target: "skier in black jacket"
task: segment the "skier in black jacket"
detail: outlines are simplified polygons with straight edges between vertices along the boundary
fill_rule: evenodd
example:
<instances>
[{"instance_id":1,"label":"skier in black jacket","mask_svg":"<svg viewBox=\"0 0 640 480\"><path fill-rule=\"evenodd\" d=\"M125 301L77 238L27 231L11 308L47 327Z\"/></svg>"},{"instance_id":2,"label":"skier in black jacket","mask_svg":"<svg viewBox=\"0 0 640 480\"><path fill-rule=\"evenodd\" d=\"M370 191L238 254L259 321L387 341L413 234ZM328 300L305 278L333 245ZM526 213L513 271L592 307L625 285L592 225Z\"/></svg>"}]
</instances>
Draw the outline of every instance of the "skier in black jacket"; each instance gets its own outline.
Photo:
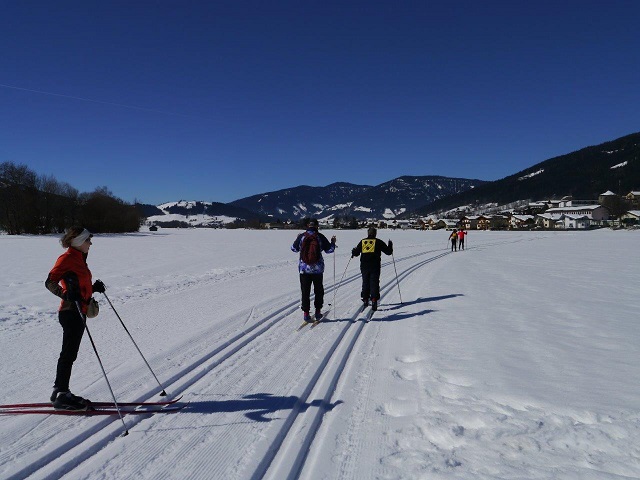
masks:
<instances>
[{"instance_id":1,"label":"skier in black jacket","mask_svg":"<svg viewBox=\"0 0 640 480\"><path fill-rule=\"evenodd\" d=\"M377 304L380 294L380 290L379 283L381 267L381 254L391 255L393 252L393 245L390 239L387 246L384 242L376 238L377 230L373 227L369 227L367 238L361 240L356 247L352 249L352 256L356 257L361 255L360 266L362 277L362 288L361 295L363 303L363 309L369 305L369 299L371 299L372 305L372 310L377 310Z\"/></svg>"}]
</instances>

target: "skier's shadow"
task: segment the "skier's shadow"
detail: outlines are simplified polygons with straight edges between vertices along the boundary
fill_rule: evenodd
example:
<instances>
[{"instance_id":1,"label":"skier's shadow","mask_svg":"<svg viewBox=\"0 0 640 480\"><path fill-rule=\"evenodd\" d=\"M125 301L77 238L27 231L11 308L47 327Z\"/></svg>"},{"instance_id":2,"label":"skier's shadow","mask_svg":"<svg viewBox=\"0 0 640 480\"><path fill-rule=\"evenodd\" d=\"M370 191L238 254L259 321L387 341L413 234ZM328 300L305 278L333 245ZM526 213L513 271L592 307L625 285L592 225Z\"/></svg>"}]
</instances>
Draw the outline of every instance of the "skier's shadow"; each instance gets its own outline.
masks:
<instances>
[{"instance_id":1,"label":"skier's shadow","mask_svg":"<svg viewBox=\"0 0 640 480\"><path fill-rule=\"evenodd\" d=\"M385 317L379 316L374 316L368 321L373 322L392 322L399 321L418 316L426 315L434 312L437 310L430 309L426 309L419 312L413 312L404 314L400 313L396 313ZM383 311L383 309L379 309L379 311Z\"/></svg>"},{"instance_id":2,"label":"skier's shadow","mask_svg":"<svg viewBox=\"0 0 640 480\"><path fill-rule=\"evenodd\" d=\"M439 296L435 297L419 298L415 300L401 303L393 304L388 304L388 306L382 307L378 309L387 311L396 310L409 305L414 305L422 303L426 303L449 299L461 296L464 294L450 294L448 295Z\"/></svg>"},{"instance_id":3,"label":"skier's shadow","mask_svg":"<svg viewBox=\"0 0 640 480\"><path fill-rule=\"evenodd\" d=\"M329 403L322 400L314 400L310 403L302 402L298 396L277 396L267 393L258 393L245 396L239 399L230 400L190 402L181 412L190 413L247 412L244 414L249 420L260 422L269 422L273 420L266 415L272 414L278 411L298 409L300 412L304 412L310 407L318 407L327 412L344 402L340 401Z\"/></svg>"},{"instance_id":4,"label":"skier's shadow","mask_svg":"<svg viewBox=\"0 0 640 480\"><path fill-rule=\"evenodd\" d=\"M378 310L382 312L393 312L394 310L398 310L406 306L432 302L463 296L463 294L452 294L435 297L419 298L413 301L408 302L404 302L400 304L390 304L379 308ZM432 309L426 309L419 312L403 313L393 313L385 317L374 316L370 321L387 322L391 322L398 321L417 316L425 315L437 311Z\"/></svg>"},{"instance_id":5,"label":"skier's shadow","mask_svg":"<svg viewBox=\"0 0 640 480\"><path fill-rule=\"evenodd\" d=\"M463 296L463 294L451 294L442 296L423 298L419 298L413 301L394 304L382 304L378 307L378 311L383 312L388 312L400 309L406 306L437 301ZM409 314L397 314L384 318L379 318L373 317L371 321L381 321L388 322L401 320L415 316L431 313L436 310L427 309L420 312L416 312ZM349 318L334 318L332 319L324 319L322 323L348 322L352 322L353 320Z\"/></svg>"}]
</instances>

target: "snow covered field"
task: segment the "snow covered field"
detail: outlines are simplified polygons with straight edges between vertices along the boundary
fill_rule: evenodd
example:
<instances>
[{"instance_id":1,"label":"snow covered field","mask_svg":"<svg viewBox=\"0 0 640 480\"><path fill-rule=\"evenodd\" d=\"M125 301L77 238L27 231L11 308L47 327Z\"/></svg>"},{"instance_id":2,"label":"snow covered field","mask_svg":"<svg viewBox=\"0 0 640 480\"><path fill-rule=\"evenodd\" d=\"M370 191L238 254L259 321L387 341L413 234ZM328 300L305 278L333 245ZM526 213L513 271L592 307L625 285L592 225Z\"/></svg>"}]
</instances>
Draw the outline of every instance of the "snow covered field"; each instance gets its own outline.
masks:
<instances>
[{"instance_id":1,"label":"snow covered field","mask_svg":"<svg viewBox=\"0 0 640 480\"><path fill-rule=\"evenodd\" d=\"M296 255L289 250L297 231L162 230L158 232L94 237L88 263L95 277L106 282L107 294L168 393L189 403L180 413L124 417L130 435L118 437L125 429L118 417L20 416L0 415L0 478L131 479L519 479L640 479L640 232L470 232L467 251L451 254L447 248L447 232L380 231L380 238L395 241L394 258L383 256L381 307L368 324L359 310L360 277L358 259L350 260L350 252L365 231L323 231L339 237L336 258L326 255L325 302L329 320L313 329L294 331L301 321ZM3 276L0 281L0 403L48 401L62 336L56 313L58 300L44 288L44 281L57 256L63 252L56 237L0 237ZM103 296L97 293L102 313L88 324L118 400L158 399L158 386ZM109 392L86 334L71 379L72 392L95 400L111 400Z\"/></svg>"}]
</instances>

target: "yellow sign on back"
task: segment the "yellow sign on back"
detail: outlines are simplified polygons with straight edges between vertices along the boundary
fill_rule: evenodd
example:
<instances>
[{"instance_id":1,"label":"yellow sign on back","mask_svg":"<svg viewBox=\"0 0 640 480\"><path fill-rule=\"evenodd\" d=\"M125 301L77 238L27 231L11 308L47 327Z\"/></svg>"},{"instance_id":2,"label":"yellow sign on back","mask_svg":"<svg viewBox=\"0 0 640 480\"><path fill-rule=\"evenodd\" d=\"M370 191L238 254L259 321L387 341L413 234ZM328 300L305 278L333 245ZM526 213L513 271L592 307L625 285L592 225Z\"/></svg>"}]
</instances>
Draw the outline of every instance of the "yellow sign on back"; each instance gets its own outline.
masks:
<instances>
[{"instance_id":1,"label":"yellow sign on back","mask_svg":"<svg viewBox=\"0 0 640 480\"><path fill-rule=\"evenodd\" d=\"M363 239L362 242L362 253L373 253L375 250L375 239Z\"/></svg>"}]
</instances>

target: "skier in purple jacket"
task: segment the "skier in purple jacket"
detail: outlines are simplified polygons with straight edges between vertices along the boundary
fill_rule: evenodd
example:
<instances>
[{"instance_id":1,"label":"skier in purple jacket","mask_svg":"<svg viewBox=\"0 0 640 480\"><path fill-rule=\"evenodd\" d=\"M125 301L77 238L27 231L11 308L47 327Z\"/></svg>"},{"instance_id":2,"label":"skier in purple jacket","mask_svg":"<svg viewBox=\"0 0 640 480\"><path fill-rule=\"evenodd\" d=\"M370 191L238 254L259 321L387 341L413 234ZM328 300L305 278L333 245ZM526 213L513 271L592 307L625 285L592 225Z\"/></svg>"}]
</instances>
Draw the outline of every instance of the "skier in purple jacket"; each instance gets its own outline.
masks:
<instances>
[{"instance_id":1,"label":"skier in purple jacket","mask_svg":"<svg viewBox=\"0 0 640 480\"><path fill-rule=\"evenodd\" d=\"M298 267L300 276L301 294L301 308L304 313L304 321L311 321L310 313L310 304L311 286L313 285L314 294L315 320L318 321L322 318L322 310L324 298L323 277L325 264L321 252L329 253L333 253L335 249L336 236L333 236L330 241L322 234L318 232L318 221L315 219L310 219L307 223L307 230L298 235L290 249L294 252L300 252L300 257Z\"/></svg>"}]
</instances>

